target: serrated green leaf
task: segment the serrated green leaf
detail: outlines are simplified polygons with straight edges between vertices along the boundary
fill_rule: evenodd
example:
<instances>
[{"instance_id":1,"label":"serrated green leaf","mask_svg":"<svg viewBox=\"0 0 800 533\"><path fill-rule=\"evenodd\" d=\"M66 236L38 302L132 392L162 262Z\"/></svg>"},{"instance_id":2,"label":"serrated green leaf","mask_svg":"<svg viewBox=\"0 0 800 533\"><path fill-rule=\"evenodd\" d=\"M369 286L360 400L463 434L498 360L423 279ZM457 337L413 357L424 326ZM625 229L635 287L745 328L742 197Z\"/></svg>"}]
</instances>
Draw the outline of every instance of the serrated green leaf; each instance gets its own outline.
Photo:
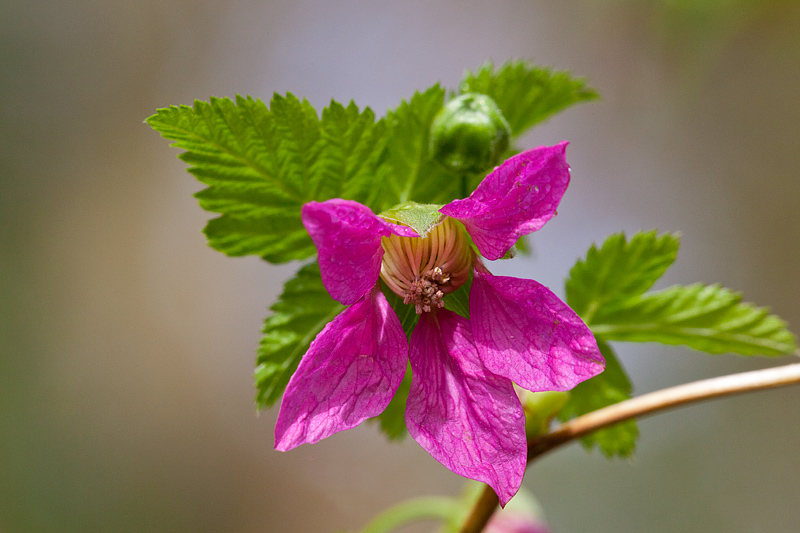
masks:
<instances>
[{"instance_id":1,"label":"serrated green leaf","mask_svg":"<svg viewBox=\"0 0 800 533\"><path fill-rule=\"evenodd\" d=\"M518 137L531 127L558 112L576 103L598 99L597 93L586 85L586 81L579 78L573 78L570 73L532 65L524 61L514 61L503 64L499 69L495 69L492 63L485 64L474 73L466 72L460 86L460 93L476 92L486 94L496 102L511 127L513 137Z\"/></svg>"},{"instance_id":2,"label":"serrated green leaf","mask_svg":"<svg viewBox=\"0 0 800 533\"><path fill-rule=\"evenodd\" d=\"M301 358L306 352L311 342L327 323L345 308L329 296L322 283L317 262L302 267L295 277L286 282L283 292L278 300L271 308L273 314L266 319L256 361L255 382L257 390L256 403L260 410L273 404L284 391Z\"/></svg>"},{"instance_id":3,"label":"serrated green leaf","mask_svg":"<svg viewBox=\"0 0 800 533\"><path fill-rule=\"evenodd\" d=\"M280 163L279 167L284 180L292 183L303 198L316 198L315 192L323 176L321 173L315 173L311 171L322 148L319 142L321 135L321 129L316 111L305 99L301 101L289 92L285 98L275 93L270 104L274 131L267 133L274 135L277 145L275 155ZM245 100L237 99L237 105L248 107ZM258 110L264 112L264 107L259 105Z\"/></svg>"},{"instance_id":4,"label":"serrated green leaf","mask_svg":"<svg viewBox=\"0 0 800 533\"><path fill-rule=\"evenodd\" d=\"M384 188L383 200L385 204L378 210L383 211L396 205L412 201L444 204L459 196L461 187L461 179L433 162L430 155L430 139L431 125L435 116L443 106L445 91L437 84L423 92L418 92L408 101L403 101L399 107L389 112L386 118L390 132L390 139L387 145L386 165L380 168L380 179L375 181Z\"/></svg>"},{"instance_id":5,"label":"serrated green leaf","mask_svg":"<svg viewBox=\"0 0 800 533\"><path fill-rule=\"evenodd\" d=\"M695 349L714 354L729 352L745 355L779 356L797 352L797 341L782 319L769 313L768 309L741 302L742 294L714 285L696 284L688 286L676 286L652 292L614 307L600 308L595 316L591 327L596 336L606 340L642 342L660 342L666 344L683 344Z\"/></svg>"},{"instance_id":6,"label":"serrated green leaf","mask_svg":"<svg viewBox=\"0 0 800 533\"><path fill-rule=\"evenodd\" d=\"M210 221L204 230L212 247L232 256L255 254L273 263L310 257L315 250L300 220L301 205L312 200L323 200L346 195L372 206L379 202L370 186L370 178L376 174L387 141L385 124L375 121L373 112L367 108L362 112L352 103L346 108L335 102L323 111L322 121L308 102L288 94L284 97L276 94L268 107L260 100L238 96L235 103L227 98L211 98L209 102L196 101L194 105L161 109L147 120L148 124L168 139L174 140L173 145L187 151L178 156L190 165L188 170L208 188L196 194L202 208L222 215Z\"/></svg>"},{"instance_id":7,"label":"serrated green leaf","mask_svg":"<svg viewBox=\"0 0 800 533\"><path fill-rule=\"evenodd\" d=\"M210 220L203 231L212 247L230 256L257 255L270 262L280 263L292 260L301 260L312 256L316 251L300 219L300 206L296 210L278 209L268 215L266 210L254 215L232 216L227 215Z\"/></svg>"},{"instance_id":8,"label":"serrated green leaf","mask_svg":"<svg viewBox=\"0 0 800 533\"><path fill-rule=\"evenodd\" d=\"M558 415L562 422L630 398L633 387L619 363L615 353L607 343L598 340L598 346L607 363L604 372L579 384L570 391L570 398ZM638 433L638 428L635 420L629 420L595 432L582 438L582 443L587 450L591 450L595 445L608 457L616 456L627 457L633 454Z\"/></svg>"},{"instance_id":9,"label":"serrated green leaf","mask_svg":"<svg viewBox=\"0 0 800 533\"><path fill-rule=\"evenodd\" d=\"M380 190L374 183L377 170L382 161L386 144L389 140L385 120L375 122L374 113L367 107L360 114L357 106L352 102L345 108L332 100L330 105L323 110L321 122L323 141L323 150L318 162L323 178L324 189L317 192L316 199L340 197L357 201L376 210L381 202L378 196Z\"/></svg>"},{"instance_id":10,"label":"serrated green leaf","mask_svg":"<svg viewBox=\"0 0 800 533\"><path fill-rule=\"evenodd\" d=\"M655 231L635 234L629 242L623 233L611 235L599 249L593 245L587 253L586 259L579 260L571 270L566 283L567 304L589 324L593 323L595 313L601 310L642 294L656 281L675 260L680 243L677 235L666 233L658 236Z\"/></svg>"}]
</instances>

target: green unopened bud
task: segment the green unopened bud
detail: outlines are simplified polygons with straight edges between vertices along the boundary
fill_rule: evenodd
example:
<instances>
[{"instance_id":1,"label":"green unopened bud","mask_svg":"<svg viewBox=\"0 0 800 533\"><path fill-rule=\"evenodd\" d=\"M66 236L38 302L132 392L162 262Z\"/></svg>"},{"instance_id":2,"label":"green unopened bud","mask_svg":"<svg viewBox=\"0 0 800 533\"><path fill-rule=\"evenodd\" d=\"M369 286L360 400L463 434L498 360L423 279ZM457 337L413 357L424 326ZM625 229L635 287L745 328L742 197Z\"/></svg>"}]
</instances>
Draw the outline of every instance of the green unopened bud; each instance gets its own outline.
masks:
<instances>
[{"instance_id":1,"label":"green unopened bud","mask_svg":"<svg viewBox=\"0 0 800 533\"><path fill-rule=\"evenodd\" d=\"M494 167L508 147L510 136L510 127L496 103L487 95L476 93L467 93L449 101L433 120L431 136L431 152L434 160L452 170L460 172L478 172Z\"/></svg>"},{"instance_id":2,"label":"green unopened bud","mask_svg":"<svg viewBox=\"0 0 800 533\"><path fill-rule=\"evenodd\" d=\"M521 401L526 417L526 436L530 438L547 433L551 421L563 407L569 398L569 392L556 391L536 392L532 392L518 388L516 388L517 393Z\"/></svg>"}]
</instances>

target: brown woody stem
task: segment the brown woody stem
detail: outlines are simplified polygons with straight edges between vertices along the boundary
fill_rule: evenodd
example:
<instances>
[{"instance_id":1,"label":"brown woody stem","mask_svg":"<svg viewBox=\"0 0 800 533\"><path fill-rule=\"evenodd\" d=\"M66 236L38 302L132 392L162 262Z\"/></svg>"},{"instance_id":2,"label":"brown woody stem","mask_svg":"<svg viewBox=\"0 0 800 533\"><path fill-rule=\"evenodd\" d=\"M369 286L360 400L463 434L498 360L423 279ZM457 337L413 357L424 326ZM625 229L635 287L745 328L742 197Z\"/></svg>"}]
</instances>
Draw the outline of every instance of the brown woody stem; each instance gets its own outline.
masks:
<instances>
[{"instance_id":1,"label":"brown woody stem","mask_svg":"<svg viewBox=\"0 0 800 533\"><path fill-rule=\"evenodd\" d=\"M553 449L596 431L629 419L642 417L683 405L725 396L800 383L800 363L736 374L694 382L664 389L643 395L597 410L564 423L554 430L528 441L528 464ZM481 533L497 507L498 499L493 490L487 485L461 528L460 533Z\"/></svg>"}]
</instances>

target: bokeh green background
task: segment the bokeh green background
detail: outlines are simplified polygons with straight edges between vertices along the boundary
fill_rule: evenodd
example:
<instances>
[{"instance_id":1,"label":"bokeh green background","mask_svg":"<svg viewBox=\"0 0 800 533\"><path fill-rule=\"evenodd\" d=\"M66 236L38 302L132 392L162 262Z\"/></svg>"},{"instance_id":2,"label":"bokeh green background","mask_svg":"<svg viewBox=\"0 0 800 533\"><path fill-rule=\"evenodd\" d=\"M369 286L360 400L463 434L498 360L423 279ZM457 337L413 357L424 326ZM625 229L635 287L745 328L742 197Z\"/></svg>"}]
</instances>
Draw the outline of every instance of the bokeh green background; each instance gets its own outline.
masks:
<instances>
[{"instance_id":1,"label":"bokeh green background","mask_svg":"<svg viewBox=\"0 0 800 533\"><path fill-rule=\"evenodd\" d=\"M770 306L800 331L800 3L786 0L626 1L389 1L122 0L0 0L0 532L320 532L358 528L379 510L404 498L426 494L457 494L463 481L427 456L413 441L390 445L369 425L284 454L272 450L275 409L255 416L251 372L260 327L268 306L296 265L273 267L253 258L229 259L206 247L200 231L206 218L190 195L199 188L164 140L141 122L158 107L239 93L269 98L273 91L291 91L320 108L331 98L371 106L378 114L436 80L454 88L462 72L489 59L525 58L587 76L604 100L569 110L527 136L527 147L569 139L573 181L556 218L532 238L535 256L494 267L496 272L535 278L563 294L563 277L576 258L611 232L656 228L683 232L682 254L661 284L709 281L744 291L748 300ZM556 532L794 532L800 530L799 389L773 391L697 406L644 421L636 460L609 461L573 446L531 467L524 483L538 495ZM619 346L639 393L703 377L772 365L776 361L704 356L680 348Z\"/></svg>"}]
</instances>

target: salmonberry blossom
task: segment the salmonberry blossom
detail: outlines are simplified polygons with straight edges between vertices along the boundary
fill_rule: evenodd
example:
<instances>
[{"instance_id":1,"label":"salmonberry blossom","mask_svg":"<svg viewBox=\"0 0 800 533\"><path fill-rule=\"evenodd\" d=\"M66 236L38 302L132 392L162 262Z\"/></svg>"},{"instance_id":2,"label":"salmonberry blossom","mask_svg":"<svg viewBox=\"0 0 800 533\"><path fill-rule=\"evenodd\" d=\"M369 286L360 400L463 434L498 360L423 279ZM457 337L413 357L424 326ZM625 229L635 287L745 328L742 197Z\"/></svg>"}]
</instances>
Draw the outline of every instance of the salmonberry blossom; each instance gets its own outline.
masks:
<instances>
[{"instance_id":1,"label":"salmonberry blossom","mask_svg":"<svg viewBox=\"0 0 800 533\"><path fill-rule=\"evenodd\" d=\"M605 365L591 331L563 301L534 280L491 275L480 259L496 260L504 256L520 237L539 229L553 216L570 180L564 144L535 148L508 159L485 178L469 198L454 201L438 209L433 227L419 232L389 216L375 215L369 208L354 201L338 199L305 204L302 211L303 222L317 248L322 282L332 297L348 307L318 334L287 385L276 426L275 449L283 451L322 439L382 413L398 389L410 360L413 375L405 416L409 433L426 451L454 473L491 484L503 505L519 490L526 463L525 417L513 384L531 391L567 390L601 372ZM399 318L384 295L379 279L421 316L408 342ZM469 320L444 308L443 299L470 279Z\"/></svg>"}]
</instances>

